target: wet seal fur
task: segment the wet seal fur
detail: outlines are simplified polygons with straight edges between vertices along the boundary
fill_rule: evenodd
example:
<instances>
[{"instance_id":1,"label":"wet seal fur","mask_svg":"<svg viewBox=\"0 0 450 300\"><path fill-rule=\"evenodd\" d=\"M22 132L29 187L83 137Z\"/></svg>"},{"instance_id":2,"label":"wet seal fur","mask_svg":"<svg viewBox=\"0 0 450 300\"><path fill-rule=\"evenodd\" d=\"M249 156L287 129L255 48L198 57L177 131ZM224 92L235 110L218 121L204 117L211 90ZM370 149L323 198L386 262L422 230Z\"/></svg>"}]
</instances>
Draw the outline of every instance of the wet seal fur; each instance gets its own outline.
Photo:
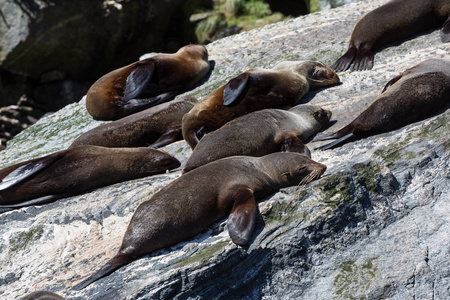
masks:
<instances>
[{"instance_id":1,"label":"wet seal fur","mask_svg":"<svg viewBox=\"0 0 450 300\"><path fill-rule=\"evenodd\" d=\"M189 45L181 48L175 54L160 54L131 64L113 71L103 76L94 83L87 92L86 101L86 109L96 120L115 120L158 104L169 101L179 94L191 88L203 78L209 71L208 53L204 45Z\"/></svg>"},{"instance_id":2,"label":"wet seal fur","mask_svg":"<svg viewBox=\"0 0 450 300\"><path fill-rule=\"evenodd\" d=\"M39 158L19 163L0 170L0 212L8 211L13 209L31 205L43 204L62 198L77 195L96 188L116 183L162 173L180 166L180 162L175 158L164 152L151 148L109 148L87 145L89 146L81 146L61 151Z\"/></svg>"},{"instance_id":3,"label":"wet seal fur","mask_svg":"<svg viewBox=\"0 0 450 300\"><path fill-rule=\"evenodd\" d=\"M282 151L287 152L297 152L311 157L311 153L304 143L310 137L318 132L331 118L331 112L323 109L316 105L304 104L300 104L287 111L278 109L269 109L253 112L245 116L240 117L229 122L217 130L207 134L200 141L195 148L187 162L183 170L184 174L204 164L226 157L240 155L259 157L270 153Z\"/></svg>"},{"instance_id":4,"label":"wet seal fur","mask_svg":"<svg viewBox=\"0 0 450 300\"><path fill-rule=\"evenodd\" d=\"M372 69L374 58L374 50L389 44L415 35L437 27L442 26L440 37L443 42L450 42L450 2L447 0L393 0L366 14L356 25L351 36L349 47L346 53L333 64L332 68L337 71L344 71L348 69L355 71Z\"/></svg>"},{"instance_id":5,"label":"wet seal fur","mask_svg":"<svg viewBox=\"0 0 450 300\"><path fill-rule=\"evenodd\" d=\"M383 90L381 95L376 98L369 107L365 110L352 122L340 130L328 136L315 140L318 141L333 139L337 139L336 141L319 147L319 149L326 150L343 144L353 140L367 137L373 135L394 130L409 124L429 117L445 108L450 102L450 60L442 59L430 59L424 61L413 67L405 71L388 82Z\"/></svg>"},{"instance_id":6,"label":"wet seal fur","mask_svg":"<svg viewBox=\"0 0 450 300\"><path fill-rule=\"evenodd\" d=\"M94 145L108 147L143 147L148 146L157 148L162 147L178 140L182 139L181 130L181 124L182 118L185 113L189 112L197 101L195 97L184 96L176 100L161 104L104 125L99 126L83 134L79 137L71 144L70 148L82 145Z\"/></svg>"},{"instance_id":7,"label":"wet seal fur","mask_svg":"<svg viewBox=\"0 0 450 300\"><path fill-rule=\"evenodd\" d=\"M333 70L319 62L307 61L284 61L277 64L273 69L267 70L258 68L249 70L232 79L225 85L215 90L195 105L193 109L183 117L182 126L183 137L193 150L200 139L206 134L219 128L231 120L254 111L270 108L288 109L296 105L307 92L319 88L339 83L339 78Z\"/></svg>"},{"instance_id":8,"label":"wet seal fur","mask_svg":"<svg viewBox=\"0 0 450 300\"><path fill-rule=\"evenodd\" d=\"M200 167L178 178L157 193L149 200L142 203L137 209L131 220L118 253L96 272L72 288L79 290L135 260L153 252L176 244L193 237L205 230L214 223L228 216L227 228L232 241L240 246L246 244L252 235L257 214L257 206L256 201L266 197L285 187L308 183L320 177L326 169L325 165L316 162L304 155L296 153L274 153L260 158L240 156L221 159Z\"/></svg>"}]
</instances>

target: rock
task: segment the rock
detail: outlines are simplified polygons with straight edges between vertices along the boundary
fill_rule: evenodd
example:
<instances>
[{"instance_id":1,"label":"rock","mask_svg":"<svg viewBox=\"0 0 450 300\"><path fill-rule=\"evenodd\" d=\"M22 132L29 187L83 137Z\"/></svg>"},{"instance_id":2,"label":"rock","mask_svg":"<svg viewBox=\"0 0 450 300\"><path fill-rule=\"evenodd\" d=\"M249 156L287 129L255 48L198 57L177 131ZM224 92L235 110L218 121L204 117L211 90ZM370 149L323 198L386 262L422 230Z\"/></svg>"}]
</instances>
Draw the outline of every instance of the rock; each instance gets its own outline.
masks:
<instances>
[{"instance_id":1,"label":"rock","mask_svg":"<svg viewBox=\"0 0 450 300\"><path fill-rule=\"evenodd\" d=\"M71 287L100 267L118 250L125 230L137 206L180 175L180 171L121 183L45 205L25 208L0 215L0 298L15 299L37 290L49 290L69 299L229 299L450 299L450 257L448 253L448 237L450 233L450 177L449 173L450 139L450 114L449 110L441 114L388 133L377 135L322 152L312 150L323 142L308 142L314 159L329 166L323 178L303 187L293 187L282 190L259 204L261 214L251 241L246 247L238 247L231 242L223 220L193 239L135 261L81 291L71 291ZM316 59L330 65L346 51L352 29L361 16L388 0L372 0L320 12L246 32L211 43L207 47L215 66L208 81L187 94L201 98L237 74L254 67L270 68L280 60ZM307 94L303 101L332 110L336 123L321 134L332 132L349 122L369 105L390 79L406 69L428 58L449 58L450 44L441 43L437 29L376 53L374 69L369 71L339 73L343 84ZM16 136L0 154L0 167L67 148L76 137L103 122L95 121L86 113L83 100L40 120ZM191 152L184 140L162 148L184 163Z\"/></svg>"},{"instance_id":2,"label":"rock","mask_svg":"<svg viewBox=\"0 0 450 300\"><path fill-rule=\"evenodd\" d=\"M364 1L362 0L317 0L317 2L319 10L323 10L333 8L335 8L346 4L358 2L359 1ZM368 0L364 0L366 1Z\"/></svg>"},{"instance_id":3,"label":"rock","mask_svg":"<svg viewBox=\"0 0 450 300\"><path fill-rule=\"evenodd\" d=\"M112 1L93 1L87 0L77 1L36 0L17 1L8 0L0 2L0 36L2 36L2 45L0 49L0 64L2 72L2 88L6 89L12 76L18 76L29 83L19 91L20 95L26 92L28 96L33 95L28 90L32 91L42 82L48 81L48 72L59 73L57 80L88 81L93 82L105 73L134 61L142 54L151 50L172 52L190 41L192 31L189 25L189 16L199 4L200 0L186 2L181 0L135 1L116 0ZM18 97L8 101L3 98L0 105L5 105L17 102ZM58 95L49 100L57 103L59 99ZM3 92L4 97L10 97L9 93ZM63 98L63 104L67 103L68 98Z\"/></svg>"}]
</instances>

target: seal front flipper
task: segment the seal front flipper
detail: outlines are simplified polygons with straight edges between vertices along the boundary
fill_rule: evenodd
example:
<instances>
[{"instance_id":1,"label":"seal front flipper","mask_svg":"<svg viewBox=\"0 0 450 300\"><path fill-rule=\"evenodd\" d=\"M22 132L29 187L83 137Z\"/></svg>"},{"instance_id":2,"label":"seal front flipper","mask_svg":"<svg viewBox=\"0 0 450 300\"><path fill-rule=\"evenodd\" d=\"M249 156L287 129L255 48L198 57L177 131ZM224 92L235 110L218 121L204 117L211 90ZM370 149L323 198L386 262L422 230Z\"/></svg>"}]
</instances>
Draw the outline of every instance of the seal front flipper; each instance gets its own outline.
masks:
<instances>
[{"instance_id":1,"label":"seal front flipper","mask_svg":"<svg viewBox=\"0 0 450 300\"><path fill-rule=\"evenodd\" d=\"M151 79L155 69L155 65L154 61L150 60L151 61L146 61L138 62L133 69L133 70L127 78L126 83L124 94L122 101L127 102L132 99L136 98L145 91Z\"/></svg>"},{"instance_id":2,"label":"seal front flipper","mask_svg":"<svg viewBox=\"0 0 450 300\"><path fill-rule=\"evenodd\" d=\"M440 37L442 42L447 43L445 42L450 42L450 17L449 17L444 24L440 32Z\"/></svg>"},{"instance_id":3,"label":"seal front flipper","mask_svg":"<svg viewBox=\"0 0 450 300\"><path fill-rule=\"evenodd\" d=\"M230 80L224 89L223 94L223 103L226 107L237 101L242 96L246 89L248 85L250 75L248 73L244 73Z\"/></svg>"},{"instance_id":4,"label":"seal front flipper","mask_svg":"<svg viewBox=\"0 0 450 300\"><path fill-rule=\"evenodd\" d=\"M281 149L282 152L295 152L306 155L307 156L311 158L311 153L307 146L299 139L297 134L293 132L286 132L282 134Z\"/></svg>"},{"instance_id":5,"label":"seal front flipper","mask_svg":"<svg viewBox=\"0 0 450 300\"><path fill-rule=\"evenodd\" d=\"M232 210L228 218L227 225L229 234L231 239L235 244L240 245L245 245L248 241L253 231L257 214L256 200L255 200L253 192L251 189L245 186L240 186L238 187L233 187L234 192L233 197L235 198Z\"/></svg>"},{"instance_id":6,"label":"seal front flipper","mask_svg":"<svg viewBox=\"0 0 450 300\"><path fill-rule=\"evenodd\" d=\"M181 139L181 125L178 126L170 128L153 143L148 147L159 148L165 146L171 143L176 141L177 139Z\"/></svg>"},{"instance_id":7,"label":"seal front flipper","mask_svg":"<svg viewBox=\"0 0 450 300\"><path fill-rule=\"evenodd\" d=\"M4 177L0 183L0 191L4 190L17 184L29 178L35 174L47 168L54 162L60 159L65 154L61 153L57 153L38 159L23 165L19 167Z\"/></svg>"}]
</instances>

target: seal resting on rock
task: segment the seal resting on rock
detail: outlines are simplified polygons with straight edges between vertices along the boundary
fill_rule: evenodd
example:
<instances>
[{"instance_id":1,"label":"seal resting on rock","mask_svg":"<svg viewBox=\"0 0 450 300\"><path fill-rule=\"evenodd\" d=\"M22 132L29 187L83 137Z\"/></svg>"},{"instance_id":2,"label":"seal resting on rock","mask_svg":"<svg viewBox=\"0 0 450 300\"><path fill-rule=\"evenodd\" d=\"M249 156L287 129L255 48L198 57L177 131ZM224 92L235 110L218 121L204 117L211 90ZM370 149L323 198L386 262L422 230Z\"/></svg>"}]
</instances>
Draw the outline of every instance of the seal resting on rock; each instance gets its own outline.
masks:
<instances>
[{"instance_id":1,"label":"seal resting on rock","mask_svg":"<svg viewBox=\"0 0 450 300\"><path fill-rule=\"evenodd\" d=\"M393 0L366 14L356 25L351 36L349 47L346 53L333 64L332 68L337 71L344 71L348 69L355 71L372 69L374 58L374 50L389 44L415 35L437 27L442 26L440 37L443 42L450 42L450 2L447 0Z\"/></svg>"},{"instance_id":2,"label":"seal resting on rock","mask_svg":"<svg viewBox=\"0 0 450 300\"><path fill-rule=\"evenodd\" d=\"M273 69L267 70L258 68L249 70L232 79L225 85L215 90L194 106L192 110L183 117L182 126L183 137L193 150L198 142L206 133L216 130L231 120L254 111L270 108L288 109L296 105L307 92L318 88L333 85L339 83L339 78L333 70L319 62L307 61L284 61L277 64Z\"/></svg>"},{"instance_id":3,"label":"seal resting on rock","mask_svg":"<svg viewBox=\"0 0 450 300\"><path fill-rule=\"evenodd\" d=\"M197 99L193 97L185 96L176 100L154 106L145 110L106 124L97 127L83 134L73 142L70 148L82 145L94 145L108 147L141 147L148 146L157 148L162 147L175 141L182 139L181 130L181 121L184 114L190 111Z\"/></svg>"},{"instance_id":4,"label":"seal resting on rock","mask_svg":"<svg viewBox=\"0 0 450 300\"><path fill-rule=\"evenodd\" d=\"M282 151L289 152L296 152L311 156L309 149L305 146L304 142L310 137L318 132L328 122L331 117L331 112L323 109L319 106L307 104L300 104L287 111L278 109L267 109L250 113L250 114L240 117L229 122L217 130L207 134L200 140L186 164L183 171L185 173L207 163L226 157L239 155L252 156L262 156L270 153Z\"/></svg>"},{"instance_id":5,"label":"seal resting on rock","mask_svg":"<svg viewBox=\"0 0 450 300\"><path fill-rule=\"evenodd\" d=\"M177 159L166 153L152 148L108 148L88 145L76 147L58 152L39 158L19 163L0 170L0 213L21 207L51 202L57 199L77 195L96 188L164 172L179 167L180 163Z\"/></svg>"},{"instance_id":6,"label":"seal resting on rock","mask_svg":"<svg viewBox=\"0 0 450 300\"><path fill-rule=\"evenodd\" d=\"M450 101L450 60L442 59L429 59L405 71L388 82L383 90L381 95L377 97L369 107L365 110L352 122L338 131L328 136L315 140L318 141L332 139L337 139L336 141L319 147L319 149L326 150L343 144L352 140L358 139L377 134L394 130L409 124L429 117L443 109Z\"/></svg>"},{"instance_id":7,"label":"seal resting on rock","mask_svg":"<svg viewBox=\"0 0 450 300\"><path fill-rule=\"evenodd\" d=\"M175 54L161 54L131 64L113 71L103 76L94 83L87 92L86 101L86 109L96 120L115 120L158 104L171 100L177 95L191 88L203 78L209 71L208 53L204 45L189 45L181 48Z\"/></svg>"},{"instance_id":8,"label":"seal resting on rock","mask_svg":"<svg viewBox=\"0 0 450 300\"><path fill-rule=\"evenodd\" d=\"M302 184L306 184L320 177L326 169L325 165L316 162L304 155L296 153L274 153L260 158L240 156L221 159L200 167L180 177L172 182L138 207L130 222L123 239L122 244L117 254L95 273L74 287L75 290L80 290L97 280L113 272L119 268L141 257L157 250L171 246L191 238L205 230L214 223L228 215L228 231L233 242L239 245L243 245L247 243L252 234L257 214L257 208L256 201L267 197L282 188Z\"/></svg>"}]
</instances>

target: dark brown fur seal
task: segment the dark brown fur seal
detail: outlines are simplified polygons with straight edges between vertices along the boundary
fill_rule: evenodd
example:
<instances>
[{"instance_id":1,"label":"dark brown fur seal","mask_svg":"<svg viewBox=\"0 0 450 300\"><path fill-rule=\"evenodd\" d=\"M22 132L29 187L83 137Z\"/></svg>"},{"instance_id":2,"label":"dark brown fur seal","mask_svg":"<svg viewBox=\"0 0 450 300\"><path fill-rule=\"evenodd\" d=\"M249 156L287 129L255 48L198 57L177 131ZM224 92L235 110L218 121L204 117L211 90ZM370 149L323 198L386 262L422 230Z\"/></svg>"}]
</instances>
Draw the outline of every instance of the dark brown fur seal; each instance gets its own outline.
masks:
<instances>
[{"instance_id":1,"label":"dark brown fur seal","mask_svg":"<svg viewBox=\"0 0 450 300\"><path fill-rule=\"evenodd\" d=\"M193 149L203 135L217 129L229 121L233 119L251 112L268 108L278 108L287 109L295 106L307 92L314 89L339 83L339 79L336 73L328 67L320 63L311 61L283 61L270 70L260 69L252 69L232 79L226 84L205 97L202 101L198 102L190 112L183 117L182 126L183 137Z\"/></svg>"},{"instance_id":2,"label":"dark brown fur seal","mask_svg":"<svg viewBox=\"0 0 450 300\"><path fill-rule=\"evenodd\" d=\"M240 117L229 122L217 130L207 134L200 140L186 164L183 171L185 173L205 164L225 157L241 155L250 156L262 156L270 153L282 151L289 152L297 152L311 157L309 149L305 146L304 142L311 136L317 133L329 120L331 116L331 112L323 109L319 106L307 104L300 104L290 109L289 111L277 109L267 109L250 113L250 114Z\"/></svg>"},{"instance_id":3,"label":"dark brown fur seal","mask_svg":"<svg viewBox=\"0 0 450 300\"><path fill-rule=\"evenodd\" d=\"M210 68L207 50L203 45L190 45L180 48L175 54L161 54L131 64L111 72L103 76L94 83L87 92L86 103L87 110L96 120L115 120L136 112L167 101L172 99L177 95L191 88L207 74Z\"/></svg>"},{"instance_id":4,"label":"dark brown fur seal","mask_svg":"<svg viewBox=\"0 0 450 300\"><path fill-rule=\"evenodd\" d=\"M81 146L61 151L39 158L19 163L0 170L0 212L26 206L47 203L62 198L79 194L103 186L160 173L176 168L181 164L178 160L166 153L152 148L108 148L88 145L90 146Z\"/></svg>"},{"instance_id":5,"label":"dark brown fur seal","mask_svg":"<svg viewBox=\"0 0 450 300\"><path fill-rule=\"evenodd\" d=\"M376 98L373 103L354 120L348 125L331 135L323 138L317 139L317 141L337 138L338 140L318 148L324 150L341 145L349 141L393 130L414 122L427 118L443 109L450 101L450 60L440 59L429 59L405 71L388 82L381 95Z\"/></svg>"},{"instance_id":6,"label":"dark brown fur seal","mask_svg":"<svg viewBox=\"0 0 450 300\"><path fill-rule=\"evenodd\" d=\"M239 245L243 245L247 243L253 232L257 211L256 199L262 199L285 187L308 183L320 177L325 170L325 166L310 159L304 155L296 153L274 153L260 158L239 156L221 159L200 167L178 178L164 188L147 201L142 203L137 209L131 220L118 253L98 271L74 287L77 290L82 289L97 280L113 272L119 268L143 256L191 238L205 230L215 222L229 215L227 224L229 233L233 242Z\"/></svg>"},{"instance_id":7,"label":"dark brown fur seal","mask_svg":"<svg viewBox=\"0 0 450 300\"><path fill-rule=\"evenodd\" d=\"M373 51L383 46L415 35L437 27L442 26L440 34L442 42L450 42L450 2L447 0L393 0L370 12L361 19L356 25L351 37L349 48L345 54L333 64L332 68L337 71L353 70L367 70L373 68L374 55Z\"/></svg>"},{"instance_id":8,"label":"dark brown fur seal","mask_svg":"<svg viewBox=\"0 0 450 300\"><path fill-rule=\"evenodd\" d=\"M81 145L94 145L108 147L142 147L146 146L157 147L162 147L175 141L182 139L181 130L181 121L184 114L190 111L197 100L193 97L185 96L173 101L157 105L145 110L106 124L97 127L83 134L73 142L70 148Z\"/></svg>"},{"instance_id":9,"label":"dark brown fur seal","mask_svg":"<svg viewBox=\"0 0 450 300\"><path fill-rule=\"evenodd\" d=\"M28 295L21 300L64 300L66 299L52 292L46 291L37 291Z\"/></svg>"}]
</instances>

